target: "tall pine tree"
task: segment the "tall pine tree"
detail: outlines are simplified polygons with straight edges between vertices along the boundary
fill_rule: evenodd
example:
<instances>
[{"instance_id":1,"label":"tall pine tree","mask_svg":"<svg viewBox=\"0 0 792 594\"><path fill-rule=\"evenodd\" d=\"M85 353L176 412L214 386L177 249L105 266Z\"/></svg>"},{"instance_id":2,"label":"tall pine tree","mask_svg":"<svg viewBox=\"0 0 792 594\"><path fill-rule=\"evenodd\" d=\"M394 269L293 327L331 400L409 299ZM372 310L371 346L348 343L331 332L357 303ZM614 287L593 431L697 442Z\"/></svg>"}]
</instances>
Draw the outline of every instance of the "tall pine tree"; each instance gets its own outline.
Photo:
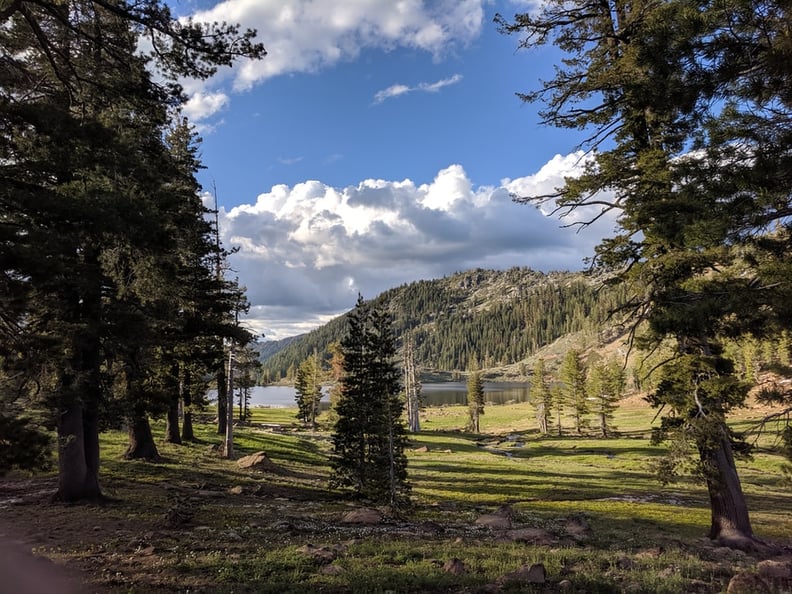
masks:
<instances>
[{"instance_id":1,"label":"tall pine tree","mask_svg":"<svg viewBox=\"0 0 792 594\"><path fill-rule=\"evenodd\" d=\"M359 296L355 309L348 317L349 329L341 344L343 359L343 374L340 381L340 395L335 408L338 417L333 432L333 442L331 487L352 489L358 496L396 508L409 504L409 485L407 481L407 460L405 455L406 433L402 418L403 404L401 398L400 371L396 363L396 348L391 319L384 309L374 308Z\"/></svg>"}]
</instances>

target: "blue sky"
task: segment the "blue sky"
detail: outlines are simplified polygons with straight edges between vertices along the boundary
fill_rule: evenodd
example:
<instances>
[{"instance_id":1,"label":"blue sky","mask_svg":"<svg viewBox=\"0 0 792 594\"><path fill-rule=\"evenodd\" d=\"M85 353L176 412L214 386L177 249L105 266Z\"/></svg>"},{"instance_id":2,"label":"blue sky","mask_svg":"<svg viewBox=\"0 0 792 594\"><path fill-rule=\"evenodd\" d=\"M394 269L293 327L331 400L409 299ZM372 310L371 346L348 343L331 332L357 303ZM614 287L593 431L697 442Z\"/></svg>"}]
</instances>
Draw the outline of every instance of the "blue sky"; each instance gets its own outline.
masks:
<instances>
[{"instance_id":1,"label":"blue sky","mask_svg":"<svg viewBox=\"0 0 792 594\"><path fill-rule=\"evenodd\" d=\"M496 11L508 16L531 9L530 3L507 0L228 0L220 4L187 2L176 5L178 12L200 19L234 22L257 29L269 55L258 63L242 63L206 82L185 84L192 98L185 110L204 138L201 153L206 170L199 177L205 188L217 187L224 244L240 248L231 262L252 303L248 324L271 339L306 331L352 307L359 290L367 299L390 287L422 278L434 278L474 267L505 268L517 265L542 270L579 269L612 220L584 233L559 228L561 223L531 207L513 204L508 194L549 192L581 167L581 155L574 153L580 134L540 126L539 106L522 103L514 93L535 89L541 78L548 79L559 56L552 48L517 52L518 38L499 34L492 19Z\"/></svg>"}]
</instances>

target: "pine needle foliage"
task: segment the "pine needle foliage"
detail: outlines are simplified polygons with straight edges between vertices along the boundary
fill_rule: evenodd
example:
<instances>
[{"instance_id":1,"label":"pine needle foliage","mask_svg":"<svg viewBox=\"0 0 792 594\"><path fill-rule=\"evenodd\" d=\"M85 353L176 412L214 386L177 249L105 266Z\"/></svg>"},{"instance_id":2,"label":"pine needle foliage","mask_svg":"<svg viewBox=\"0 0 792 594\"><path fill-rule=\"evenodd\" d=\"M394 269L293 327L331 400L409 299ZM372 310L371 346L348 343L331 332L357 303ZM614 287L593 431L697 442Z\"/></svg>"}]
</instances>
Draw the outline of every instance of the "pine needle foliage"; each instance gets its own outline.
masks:
<instances>
[{"instance_id":1,"label":"pine needle foliage","mask_svg":"<svg viewBox=\"0 0 792 594\"><path fill-rule=\"evenodd\" d=\"M332 438L333 450L331 457L331 488L351 489L357 496L398 509L408 505L410 488L407 481L406 432L402 419L403 407L400 370L396 363L396 346L391 319L384 309L374 307L359 296L356 307L348 318L348 332L341 342L341 351L343 355L343 374L340 381L340 396L335 407L337 418Z\"/></svg>"}]
</instances>

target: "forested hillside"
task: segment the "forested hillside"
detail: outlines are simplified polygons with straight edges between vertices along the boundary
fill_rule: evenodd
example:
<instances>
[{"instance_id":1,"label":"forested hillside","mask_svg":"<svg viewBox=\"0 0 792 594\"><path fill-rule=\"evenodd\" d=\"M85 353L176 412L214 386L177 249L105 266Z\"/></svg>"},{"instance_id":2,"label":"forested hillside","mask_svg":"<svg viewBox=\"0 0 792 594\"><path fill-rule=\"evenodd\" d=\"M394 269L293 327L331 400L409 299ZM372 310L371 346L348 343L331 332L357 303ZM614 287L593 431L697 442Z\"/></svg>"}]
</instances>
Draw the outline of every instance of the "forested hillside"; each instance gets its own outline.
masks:
<instances>
[{"instance_id":1,"label":"forested hillside","mask_svg":"<svg viewBox=\"0 0 792 594\"><path fill-rule=\"evenodd\" d=\"M398 335L414 333L416 362L423 369L450 371L466 369L473 357L485 368L515 363L524 359L543 346L568 333L589 330L595 334L604 328L610 312L620 303L625 293L624 288L603 287L600 282L581 273L555 272L546 274L525 268L513 268L506 271L476 269L433 280L422 280L391 289L374 298L374 302L387 304L394 318L394 327ZM314 351L327 356L328 345L340 339L346 327L345 315L305 335L264 361L263 377L276 380L286 376Z\"/></svg>"}]
</instances>

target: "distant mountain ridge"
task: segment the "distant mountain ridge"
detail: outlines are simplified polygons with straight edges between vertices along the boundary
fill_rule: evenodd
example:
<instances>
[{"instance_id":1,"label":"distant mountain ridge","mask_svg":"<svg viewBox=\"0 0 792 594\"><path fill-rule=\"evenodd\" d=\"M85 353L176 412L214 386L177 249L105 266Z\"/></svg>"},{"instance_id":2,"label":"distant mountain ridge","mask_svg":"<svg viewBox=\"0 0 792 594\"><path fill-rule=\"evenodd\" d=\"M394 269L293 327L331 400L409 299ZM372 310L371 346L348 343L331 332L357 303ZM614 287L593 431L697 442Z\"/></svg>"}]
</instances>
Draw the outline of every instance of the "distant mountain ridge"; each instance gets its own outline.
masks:
<instances>
[{"instance_id":1,"label":"distant mountain ridge","mask_svg":"<svg viewBox=\"0 0 792 594\"><path fill-rule=\"evenodd\" d=\"M386 306L393 316L397 337L409 331L414 335L417 364L423 369L445 372L465 370L473 358L484 369L518 363L562 336L583 331L595 335L604 329L610 312L624 301L625 288L603 286L599 280L579 272L539 272L526 268L514 268L503 271L478 269L457 273L440 279L416 281L386 291L373 299L376 304ZM276 380L285 376L315 351L326 357L329 344L340 340L346 331L346 313L309 333L292 339L278 351L274 344L269 357L262 357L265 374Z\"/></svg>"}]
</instances>

